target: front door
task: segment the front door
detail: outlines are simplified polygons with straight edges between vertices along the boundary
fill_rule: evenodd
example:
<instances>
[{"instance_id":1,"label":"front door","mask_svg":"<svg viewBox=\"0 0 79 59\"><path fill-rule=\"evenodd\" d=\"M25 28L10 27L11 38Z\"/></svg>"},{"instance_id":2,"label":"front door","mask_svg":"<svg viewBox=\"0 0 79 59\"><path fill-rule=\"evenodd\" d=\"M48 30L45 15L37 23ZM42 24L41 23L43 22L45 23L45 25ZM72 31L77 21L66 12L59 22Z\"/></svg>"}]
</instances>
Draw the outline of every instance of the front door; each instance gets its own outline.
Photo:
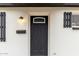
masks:
<instances>
[{"instance_id":1,"label":"front door","mask_svg":"<svg viewBox=\"0 0 79 59\"><path fill-rule=\"evenodd\" d=\"M48 54L48 16L31 16L30 19L30 35L31 33L30 38L30 55L33 56L47 56Z\"/></svg>"}]
</instances>

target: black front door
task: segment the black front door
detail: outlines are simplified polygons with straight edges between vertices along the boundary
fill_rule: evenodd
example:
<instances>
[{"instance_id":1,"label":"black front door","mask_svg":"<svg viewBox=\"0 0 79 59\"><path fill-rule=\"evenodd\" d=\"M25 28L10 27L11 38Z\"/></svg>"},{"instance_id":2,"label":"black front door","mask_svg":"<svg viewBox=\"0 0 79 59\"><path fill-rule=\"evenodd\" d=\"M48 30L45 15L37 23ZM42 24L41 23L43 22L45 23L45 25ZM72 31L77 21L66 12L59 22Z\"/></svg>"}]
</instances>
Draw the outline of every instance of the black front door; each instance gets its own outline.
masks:
<instances>
[{"instance_id":1,"label":"black front door","mask_svg":"<svg viewBox=\"0 0 79 59\"><path fill-rule=\"evenodd\" d=\"M30 55L33 56L47 56L48 54L48 16L31 16L30 19L30 35L31 33L30 38Z\"/></svg>"}]
</instances>

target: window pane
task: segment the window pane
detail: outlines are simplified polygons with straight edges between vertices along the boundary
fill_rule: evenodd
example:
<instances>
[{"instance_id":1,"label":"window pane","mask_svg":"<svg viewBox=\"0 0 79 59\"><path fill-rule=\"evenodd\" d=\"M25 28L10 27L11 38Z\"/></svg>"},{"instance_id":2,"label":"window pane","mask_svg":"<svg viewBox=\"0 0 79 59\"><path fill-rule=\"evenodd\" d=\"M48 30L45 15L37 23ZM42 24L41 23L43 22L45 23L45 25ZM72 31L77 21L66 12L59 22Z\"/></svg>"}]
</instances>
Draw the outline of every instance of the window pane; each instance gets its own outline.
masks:
<instances>
[{"instance_id":1,"label":"window pane","mask_svg":"<svg viewBox=\"0 0 79 59\"><path fill-rule=\"evenodd\" d=\"M0 29L0 40L1 38L1 27Z\"/></svg>"},{"instance_id":2,"label":"window pane","mask_svg":"<svg viewBox=\"0 0 79 59\"><path fill-rule=\"evenodd\" d=\"M1 16L0 18L0 27L1 25Z\"/></svg>"},{"instance_id":3,"label":"window pane","mask_svg":"<svg viewBox=\"0 0 79 59\"><path fill-rule=\"evenodd\" d=\"M5 13L2 13L2 18L1 16L2 19L1 20L2 26L5 26Z\"/></svg>"},{"instance_id":4,"label":"window pane","mask_svg":"<svg viewBox=\"0 0 79 59\"><path fill-rule=\"evenodd\" d=\"M2 38L4 38L5 34L4 36L5 32L4 34L4 28L2 28Z\"/></svg>"}]
</instances>

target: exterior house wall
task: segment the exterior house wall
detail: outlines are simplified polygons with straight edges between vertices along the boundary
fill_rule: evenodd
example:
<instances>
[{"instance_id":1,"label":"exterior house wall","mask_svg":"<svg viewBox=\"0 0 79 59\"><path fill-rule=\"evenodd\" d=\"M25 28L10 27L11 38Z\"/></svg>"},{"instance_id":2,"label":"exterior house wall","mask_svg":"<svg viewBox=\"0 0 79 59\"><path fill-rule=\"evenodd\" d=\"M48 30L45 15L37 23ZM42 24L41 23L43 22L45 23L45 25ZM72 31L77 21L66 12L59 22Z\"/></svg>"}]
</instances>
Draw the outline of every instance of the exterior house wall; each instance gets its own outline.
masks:
<instances>
[{"instance_id":1,"label":"exterior house wall","mask_svg":"<svg viewBox=\"0 0 79 59\"><path fill-rule=\"evenodd\" d=\"M72 12L72 14L77 15L79 14L79 8L72 8L68 7L70 8L54 8L51 14L50 19L50 33L51 31L50 36L50 41L51 39L50 44L50 52L51 50L50 55L57 55L60 56L58 55L64 56L62 55L66 56L70 56L68 55L72 56L70 55L77 55L75 56L79 55L79 31L77 30L72 30L72 28L63 28L63 13L66 12Z\"/></svg>"},{"instance_id":2,"label":"exterior house wall","mask_svg":"<svg viewBox=\"0 0 79 59\"><path fill-rule=\"evenodd\" d=\"M26 25L21 25L17 23L17 21L21 15L22 16L26 18L24 19L28 19L28 16L26 12L19 10L14 10L10 9L10 10L6 8L0 8L0 11L5 11L6 13L6 42L1 42L0 45L0 55L28 55L28 20ZM27 34L16 34L16 30L18 30L19 29L26 29L27 30ZM16 8L15 7L15 9L16 9Z\"/></svg>"},{"instance_id":3,"label":"exterior house wall","mask_svg":"<svg viewBox=\"0 0 79 59\"><path fill-rule=\"evenodd\" d=\"M32 15L48 15L49 17L48 21L49 25L48 24L49 28L48 26L49 30L48 41L48 55L54 56L52 55L59 55L57 56L62 55L60 56L65 55L79 55L79 31L77 30L73 30L70 28L63 28L63 12L67 11L71 11L74 14L79 14L79 8L69 7L44 7L46 8L42 7L38 8L39 7L35 8L37 7L9 7L5 8L7 7L3 8L5 7L2 8L1 6L0 11L6 12L6 42L0 42L0 55L23 55L27 56L30 55L30 29L29 31L30 27L30 20L29 22L30 18L28 18ZM18 20L20 16L23 16L26 20L26 24L24 25L18 24L17 20ZM19 29L26 29L27 33L26 31L26 34L16 34L16 30Z\"/></svg>"}]
</instances>

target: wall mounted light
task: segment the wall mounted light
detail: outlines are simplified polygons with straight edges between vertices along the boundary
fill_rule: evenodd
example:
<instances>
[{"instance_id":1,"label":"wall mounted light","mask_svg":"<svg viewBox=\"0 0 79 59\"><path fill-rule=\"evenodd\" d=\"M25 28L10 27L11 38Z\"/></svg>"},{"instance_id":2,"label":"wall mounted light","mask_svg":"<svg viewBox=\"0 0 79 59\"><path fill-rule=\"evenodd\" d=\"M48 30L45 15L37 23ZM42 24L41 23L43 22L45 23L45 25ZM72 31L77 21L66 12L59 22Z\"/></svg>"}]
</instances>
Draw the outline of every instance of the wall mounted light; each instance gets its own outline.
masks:
<instances>
[{"instance_id":1,"label":"wall mounted light","mask_svg":"<svg viewBox=\"0 0 79 59\"><path fill-rule=\"evenodd\" d=\"M23 25L27 22L26 21L23 16L20 16L18 20L18 23L22 25Z\"/></svg>"},{"instance_id":2,"label":"wall mounted light","mask_svg":"<svg viewBox=\"0 0 79 59\"><path fill-rule=\"evenodd\" d=\"M23 17L21 16L20 15L19 19L23 20Z\"/></svg>"}]
</instances>

